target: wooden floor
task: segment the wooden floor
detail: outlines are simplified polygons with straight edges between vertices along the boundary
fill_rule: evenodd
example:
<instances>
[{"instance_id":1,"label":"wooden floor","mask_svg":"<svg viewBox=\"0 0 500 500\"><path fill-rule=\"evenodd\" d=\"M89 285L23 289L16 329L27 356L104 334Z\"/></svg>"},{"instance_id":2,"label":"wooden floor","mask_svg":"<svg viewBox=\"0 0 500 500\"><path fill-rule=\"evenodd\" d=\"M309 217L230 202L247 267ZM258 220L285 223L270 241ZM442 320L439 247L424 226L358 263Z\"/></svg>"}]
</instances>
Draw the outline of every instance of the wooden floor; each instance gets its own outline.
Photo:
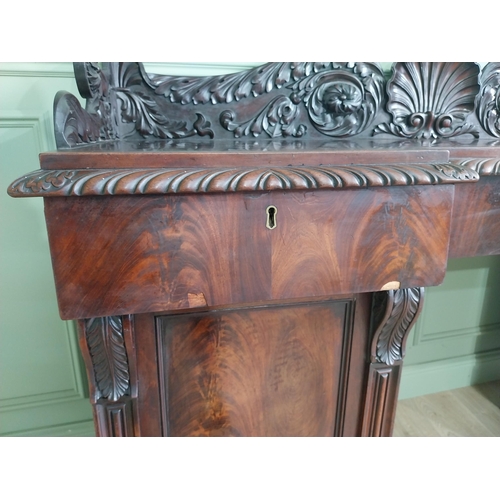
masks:
<instances>
[{"instance_id":1,"label":"wooden floor","mask_svg":"<svg viewBox=\"0 0 500 500\"><path fill-rule=\"evenodd\" d=\"M443 392L399 401L397 411L393 437L440 437L444 436L467 437L500 437L500 381L495 381L490 383Z\"/></svg>"}]
</instances>

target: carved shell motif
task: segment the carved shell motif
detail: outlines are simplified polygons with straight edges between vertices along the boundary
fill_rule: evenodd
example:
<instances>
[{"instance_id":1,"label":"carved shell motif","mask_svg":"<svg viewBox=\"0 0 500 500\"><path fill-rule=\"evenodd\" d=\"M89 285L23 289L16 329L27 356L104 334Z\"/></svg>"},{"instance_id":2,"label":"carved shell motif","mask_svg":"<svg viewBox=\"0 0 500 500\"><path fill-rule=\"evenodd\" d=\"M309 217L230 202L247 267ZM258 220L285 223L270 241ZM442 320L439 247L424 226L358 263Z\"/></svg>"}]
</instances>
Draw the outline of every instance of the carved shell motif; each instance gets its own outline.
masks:
<instances>
[{"instance_id":1,"label":"carved shell motif","mask_svg":"<svg viewBox=\"0 0 500 500\"><path fill-rule=\"evenodd\" d=\"M500 137L500 63L490 63L485 66L481 75L481 92L477 99L479 99L477 111L478 117L485 130L491 135L495 137Z\"/></svg>"},{"instance_id":2,"label":"carved shell motif","mask_svg":"<svg viewBox=\"0 0 500 500\"><path fill-rule=\"evenodd\" d=\"M408 138L421 138L428 139L446 138L468 133L478 137L478 133L471 124L466 122L468 115L474 111L475 98L479 90L478 77L480 68L474 63L433 63L396 63L393 67L393 75L386 86L389 97L387 109L393 118L392 123L378 125L373 133L387 133Z\"/></svg>"}]
</instances>

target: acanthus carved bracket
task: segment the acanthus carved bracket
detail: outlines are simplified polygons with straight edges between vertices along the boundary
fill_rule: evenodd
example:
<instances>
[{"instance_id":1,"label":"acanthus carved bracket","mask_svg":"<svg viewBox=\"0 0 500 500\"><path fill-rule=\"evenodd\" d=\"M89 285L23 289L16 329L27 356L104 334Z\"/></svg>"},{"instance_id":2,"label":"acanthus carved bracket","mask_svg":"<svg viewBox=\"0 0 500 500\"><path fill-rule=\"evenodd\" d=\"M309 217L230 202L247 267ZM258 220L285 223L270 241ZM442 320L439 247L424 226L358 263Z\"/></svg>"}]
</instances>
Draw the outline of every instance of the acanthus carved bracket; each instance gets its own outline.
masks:
<instances>
[{"instance_id":1,"label":"acanthus carved bracket","mask_svg":"<svg viewBox=\"0 0 500 500\"><path fill-rule=\"evenodd\" d=\"M371 363L380 363L391 366L403 359L405 352L405 344L408 334L418 317L423 305L424 288L409 288L382 292L378 292L374 295L373 314L375 330L371 350Z\"/></svg>"},{"instance_id":2,"label":"acanthus carved bracket","mask_svg":"<svg viewBox=\"0 0 500 500\"><path fill-rule=\"evenodd\" d=\"M118 401L122 396L130 394L130 373L123 332L123 319L119 316L110 316L89 319L84 321L84 331L86 346L85 352L89 352L91 369L89 373L93 375L95 390L94 399L103 399L111 401Z\"/></svg>"}]
</instances>

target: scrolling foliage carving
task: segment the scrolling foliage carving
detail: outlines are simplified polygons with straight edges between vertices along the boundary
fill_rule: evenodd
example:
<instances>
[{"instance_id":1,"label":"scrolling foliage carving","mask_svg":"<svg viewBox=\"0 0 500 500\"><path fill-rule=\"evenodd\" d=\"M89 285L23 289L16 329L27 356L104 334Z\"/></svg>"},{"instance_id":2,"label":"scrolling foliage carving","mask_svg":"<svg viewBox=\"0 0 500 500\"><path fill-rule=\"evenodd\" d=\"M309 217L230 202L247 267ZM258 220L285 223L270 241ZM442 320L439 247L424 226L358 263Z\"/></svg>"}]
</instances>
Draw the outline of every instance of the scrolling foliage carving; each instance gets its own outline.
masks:
<instances>
[{"instance_id":1,"label":"scrolling foliage carving","mask_svg":"<svg viewBox=\"0 0 500 500\"><path fill-rule=\"evenodd\" d=\"M481 77L481 91L478 100L477 114L481 124L486 131L491 135L495 137L500 137L500 63L489 63L483 70Z\"/></svg>"},{"instance_id":2,"label":"scrolling foliage carving","mask_svg":"<svg viewBox=\"0 0 500 500\"><path fill-rule=\"evenodd\" d=\"M407 289L393 290L386 292L377 292L374 297L373 315L376 328L374 335L371 352L371 363L382 363L388 365L393 365L404 357L406 339L409 332L420 312L423 304L424 288L409 288Z\"/></svg>"},{"instance_id":3,"label":"scrolling foliage carving","mask_svg":"<svg viewBox=\"0 0 500 500\"><path fill-rule=\"evenodd\" d=\"M155 137L172 139L189 137L197 134L201 136L207 135L213 138L213 131L209 128L210 124L201 113L196 113L197 118L192 127L188 127L186 122L182 121L171 122L162 113L157 103L146 91L141 88L146 75L141 64L114 63L112 67L116 86L113 87L117 98L121 101L122 120L135 123L135 128L142 136L150 135Z\"/></svg>"},{"instance_id":4,"label":"scrolling foliage carving","mask_svg":"<svg viewBox=\"0 0 500 500\"><path fill-rule=\"evenodd\" d=\"M119 315L85 320L85 336L92 363L97 393L96 399L102 398L115 401L129 393L130 379L127 355L124 341L122 319Z\"/></svg>"},{"instance_id":5,"label":"scrolling foliage carving","mask_svg":"<svg viewBox=\"0 0 500 500\"><path fill-rule=\"evenodd\" d=\"M75 73L80 94L87 99L86 110L82 109L77 99L66 93L58 93L55 104L56 139L58 147L69 147L90 142L119 139L135 135L175 140L193 136L222 137L229 133L234 137L282 137L327 136L337 140L360 135L366 137L383 133L407 139L438 140L469 134L477 138L482 134L500 138L500 63L489 63L481 74L476 63L450 62L407 62L394 64L391 77L386 84L382 70L376 63L298 62L270 63L245 71L228 75L204 77L184 77L147 74L142 63L103 63L102 68L93 63L75 63Z\"/></svg>"},{"instance_id":6,"label":"scrolling foliage carving","mask_svg":"<svg viewBox=\"0 0 500 500\"><path fill-rule=\"evenodd\" d=\"M86 111L82 109L76 99L72 102L71 112L94 124L93 133L73 133L65 127L63 104L56 99L57 142L59 147L70 147L81 143L120 138L136 132L143 136L150 136L166 139L178 139L196 135L214 137L215 131L203 113L191 111L193 106L204 105L216 106L211 113L217 121L219 132L230 131L236 137L250 135L256 137L263 133L271 137L302 137L307 131L307 119L320 134L340 138L359 134L373 121L383 101L384 78L380 67L374 63L310 63L271 63L246 71L225 76L188 78L146 74L141 63L108 63L101 70L95 63L75 63L75 73L81 95L87 99ZM223 105L234 104L245 99L255 99L269 93L273 94L258 103L251 103L245 108L224 109ZM242 120L237 116L241 113L248 116Z\"/></svg>"},{"instance_id":7,"label":"scrolling foliage carving","mask_svg":"<svg viewBox=\"0 0 500 500\"><path fill-rule=\"evenodd\" d=\"M269 92L276 88L280 89L291 81L296 81L308 75L325 69L331 63L268 63L250 70L228 75L209 77L177 77L157 75L152 75L149 80L156 93L164 95L173 103L188 104L208 104L231 103L251 96L256 97Z\"/></svg>"},{"instance_id":8,"label":"scrolling foliage carving","mask_svg":"<svg viewBox=\"0 0 500 500\"><path fill-rule=\"evenodd\" d=\"M201 113L197 113L194 123L190 126L184 120L168 120L161 108L151 95L145 83L147 76L141 63L109 63L102 69L94 63L74 63L75 74L80 94L87 99L86 111L82 109L80 104L76 98L67 93L59 93L56 97L54 108L57 147L71 147L84 143L122 138L136 131L143 136L150 136L166 139L186 138L196 135L213 137L213 132L210 128L210 124ZM76 126L74 118L83 125ZM132 123L132 128L125 126Z\"/></svg>"},{"instance_id":9,"label":"scrolling foliage carving","mask_svg":"<svg viewBox=\"0 0 500 500\"><path fill-rule=\"evenodd\" d=\"M297 124L297 119L299 115L298 103L301 101L297 99L292 100L285 96L280 96L273 100L262 110L257 115L246 122L240 123L235 123L236 116L233 111L227 110L221 113L220 118L220 122L223 128L234 133L235 138L251 135L257 137L263 132L272 137L300 137L304 135L306 131L306 126L302 124Z\"/></svg>"},{"instance_id":10,"label":"scrolling foliage carving","mask_svg":"<svg viewBox=\"0 0 500 500\"><path fill-rule=\"evenodd\" d=\"M299 103L304 102L310 121L317 130L324 135L341 138L355 135L365 130L375 117L382 101L384 80L382 71L376 64L368 63L285 63L268 65L265 82L259 82L256 93L264 88L270 90L275 86L279 88L286 83L285 87L292 91L289 96L282 95L267 105L258 115L247 122L239 124L234 124L235 116L231 111L226 111L221 114L221 123L224 128L234 132L236 137L251 134L256 137L265 131L270 137L285 136L299 137L305 134L307 126L299 122L301 116Z\"/></svg>"},{"instance_id":11,"label":"scrolling foliage carving","mask_svg":"<svg viewBox=\"0 0 500 500\"><path fill-rule=\"evenodd\" d=\"M387 85L388 101L387 108L393 119L391 123L380 124L374 129L374 134L383 132L406 138L418 138L429 139L446 138L468 133L478 138L478 133L467 119L474 110L475 99L479 91L478 75L479 67L473 63L396 63L393 68L393 74Z\"/></svg>"},{"instance_id":12,"label":"scrolling foliage carving","mask_svg":"<svg viewBox=\"0 0 500 500\"><path fill-rule=\"evenodd\" d=\"M98 141L101 137L101 121L97 116L89 114L82 108L78 100L71 94L61 91L56 94L54 106L54 119L56 144L58 148L70 147L82 143L88 143Z\"/></svg>"}]
</instances>

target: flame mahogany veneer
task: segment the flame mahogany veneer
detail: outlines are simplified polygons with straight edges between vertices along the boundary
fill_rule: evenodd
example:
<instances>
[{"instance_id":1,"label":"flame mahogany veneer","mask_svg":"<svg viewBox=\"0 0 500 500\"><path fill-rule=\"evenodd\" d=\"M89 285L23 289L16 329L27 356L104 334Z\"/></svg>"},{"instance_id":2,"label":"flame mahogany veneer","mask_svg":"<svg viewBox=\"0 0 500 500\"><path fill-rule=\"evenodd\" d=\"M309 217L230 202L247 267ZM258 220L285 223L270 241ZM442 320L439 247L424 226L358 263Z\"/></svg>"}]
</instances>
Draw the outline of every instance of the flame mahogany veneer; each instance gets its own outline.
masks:
<instances>
[{"instance_id":1,"label":"flame mahogany veneer","mask_svg":"<svg viewBox=\"0 0 500 500\"><path fill-rule=\"evenodd\" d=\"M500 115L499 104L500 65L492 62L482 68L473 63L396 63L388 76L374 63L272 63L241 73L219 77L185 78L147 74L140 63L77 63L74 70L81 95L88 100L84 110L73 95L59 92L54 107L57 152L41 154L41 169L16 180L8 190L13 197L43 196L59 308L62 319L78 319L81 347L87 368L97 435L104 436L391 436L406 338L422 307L424 288L442 283L449 257L500 254Z\"/></svg>"}]
</instances>

